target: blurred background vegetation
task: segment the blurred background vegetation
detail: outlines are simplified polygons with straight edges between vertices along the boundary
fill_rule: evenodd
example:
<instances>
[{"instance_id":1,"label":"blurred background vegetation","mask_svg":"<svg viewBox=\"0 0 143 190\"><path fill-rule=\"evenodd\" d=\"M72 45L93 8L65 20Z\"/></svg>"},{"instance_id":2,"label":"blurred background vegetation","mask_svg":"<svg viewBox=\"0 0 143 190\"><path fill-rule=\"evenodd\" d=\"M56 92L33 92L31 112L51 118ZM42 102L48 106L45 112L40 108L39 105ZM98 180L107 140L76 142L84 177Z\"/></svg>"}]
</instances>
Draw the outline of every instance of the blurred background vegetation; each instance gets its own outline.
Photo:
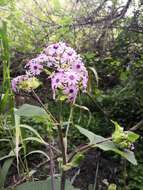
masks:
<instances>
[{"instance_id":1,"label":"blurred background vegetation","mask_svg":"<svg viewBox=\"0 0 143 190\"><path fill-rule=\"evenodd\" d=\"M7 28L10 56L10 66L11 78L23 73L25 63L39 53L46 45L54 42L63 41L75 48L83 57L86 66L95 68L98 74L98 86L94 76L91 72L90 76L92 85L90 92L93 97L95 104L86 96L80 97L78 101L89 108L92 114L91 123L87 127L87 112L79 119L80 110L75 113L75 120L79 122L82 126L98 134L108 137L113 129L109 119L112 119L120 123L125 129L131 128L143 119L143 0L27 0L0 0L0 23L7 22ZM127 164L127 168L126 175L123 176L124 170L124 164L113 155L103 154L103 161L101 158L101 163L107 167L107 162L112 165L113 160L115 159L115 164L118 163L115 168L119 171L119 178L116 182L116 176L109 177L109 181L119 183L120 189L124 189L123 178L126 178L126 187L130 190L143 190L143 173L142 169L143 165L143 141L141 137L135 147L135 152L138 162L138 167L131 166ZM57 109L49 94L47 89L40 89L38 92L44 102L50 102L50 109L58 115ZM30 97L23 94L17 94L15 98L17 106L21 105L26 102L33 103L34 100ZM71 131L71 150L76 145L84 141L77 131ZM26 121L33 125L40 130L41 134L45 135L46 129L40 127L40 124L33 120ZM0 62L0 89L2 93L3 68L2 59ZM5 144L0 143L0 158L7 150ZM69 113L66 105L62 113L67 117ZM142 126L137 131L142 137L143 129ZM47 93L47 96L42 97L43 93ZM92 183L92 180L87 181L87 183ZM99 180L101 184L104 178ZM1 137L3 135L0 131Z\"/></svg>"}]
</instances>

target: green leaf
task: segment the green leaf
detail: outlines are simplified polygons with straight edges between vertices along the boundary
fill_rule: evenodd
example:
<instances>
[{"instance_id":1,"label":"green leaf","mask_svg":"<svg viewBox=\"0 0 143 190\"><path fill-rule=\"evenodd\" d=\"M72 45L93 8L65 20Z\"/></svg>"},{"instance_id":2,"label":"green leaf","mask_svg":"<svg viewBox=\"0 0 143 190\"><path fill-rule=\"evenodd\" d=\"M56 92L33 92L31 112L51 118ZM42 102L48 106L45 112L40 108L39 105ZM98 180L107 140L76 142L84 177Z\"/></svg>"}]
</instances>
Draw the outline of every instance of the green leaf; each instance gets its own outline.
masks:
<instances>
[{"instance_id":1,"label":"green leaf","mask_svg":"<svg viewBox=\"0 0 143 190\"><path fill-rule=\"evenodd\" d=\"M89 139L90 143L91 144L95 144L104 140L105 140L105 138L101 136L97 135L96 135L90 131L81 127L77 125L76 126L80 132L81 133L87 137Z\"/></svg>"},{"instance_id":2,"label":"green leaf","mask_svg":"<svg viewBox=\"0 0 143 190\"><path fill-rule=\"evenodd\" d=\"M74 106L80 109L80 110L87 111L89 115L89 119L87 123L87 125L88 127L91 121L91 118L92 116L90 111L86 106L82 106L77 104L72 105Z\"/></svg>"},{"instance_id":3,"label":"green leaf","mask_svg":"<svg viewBox=\"0 0 143 190\"><path fill-rule=\"evenodd\" d=\"M108 188L108 190L117 190L117 188L116 184L110 184Z\"/></svg>"},{"instance_id":4,"label":"green leaf","mask_svg":"<svg viewBox=\"0 0 143 190\"><path fill-rule=\"evenodd\" d=\"M98 87L99 80L97 72L95 68L93 67L87 67L90 68L88 69L92 71L95 77L97 84Z\"/></svg>"},{"instance_id":5,"label":"green leaf","mask_svg":"<svg viewBox=\"0 0 143 190\"><path fill-rule=\"evenodd\" d=\"M137 165L137 161L136 161L134 153L132 151L128 150L120 151L122 150L118 149L116 145L110 140L98 135L96 135L93 133L89 131L88 130L76 125L76 126L80 132L88 138L90 142L90 144L101 149L105 151L113 151L118 154L119 154L123 157L125 158L134 165Z\"/></svg>"},{"instance_id":6,"label":"green leaf","mask_svg":"<svg viewBox=\"0 0 143 190\"><path fill-rule=\"evenodd\" d=\"M4 6L8 4L9 0L0 0L0 6Z\"/></svg>"},{"instance_id":7,"label":"green leaf","mask_svg":"<svg viewBox=\"0 0 143 190\"><path fill-rule=\"evenodd\" d=\"M9 151L11 152L7 155L0 158L0 161L4 160L8 158L15 157L16 156L14 151Z\"/></svg>"},{"instance_id":8,"label":"green leaf","mask_svg":"<svg viewBox=\"0 0 143 190\"><path fill-rule=\"evenodd\" d=\"M4 163L3 166L0 170L0 189L3 189L4 188L4 184L6 179L6 177L8 173L9 169L13 162L13 158L11 158L7 159Z\"/></svg>"},{"instance_id":9,"label":"green leaf","mask_svg":"<svg viewBox=\"0 0 143 190\"><path fill-rule=\"evenodd\" d=\"M27 154L26 157L32 154L41 154L45 156L48 160L50 160L49 156L43 151L39 150L34 150L36 151L32 151Z\"/></svg>"},{"instance_id":10,"label":"green leaf","mask_svg":"<svg viewBox=\"0 0 143 190\"><path fill-rule=\"evenodd\" d=\"M65 165L63 165L63 169L66 171L74 167L78 167L83 159L84 159L84 155L81 153L77 153L73 158L71 162L70 162Z\"/></svg>"},{"instance_id":11,"label":"green leaf","mask_svg":"<svg viewBox=\"0 0 143 190\"><path fill-rule=\"evenodd\" d=\"M139 135L131 131L127 131L126 133L128 134L128 140L133 143L134 142L139 138Z\"/></svg>"},{"instance_id":12,"label":"green leaf","mask_svg":"<svg viewBox=\"0 0 143 190\"><path fill-rule=\"evenodd\" d=\"M14 114L15 120L15 147L16 145L15 150L17 162L17 168L19 172L19 146L21 139L20 140L21 136L20 121L20 117L18 115ZM14 112L15 114L16 109Z\"/></svg>"},{"instance_id":13,"label":"green leaf","mask_svg":"<svg viewBox=\"0 0 143 190\"><path fill-rule=\"evenodd\" d=\"M54 10L58 12L58 10L59 12L61 8L61 4L59 0L52 0L52 2Z\"/></svg>"},{"instance_id":14,"label":"green leaf","mask_svg":"<svg viewBox=\"0 0 143 190\"><path fill-rule=\"evenodd\" d=\"M113 123L115 127L115 132L123 132L123 128L115 121L111 120L112 124Z\"/></svg>"},{"instance_id":15,"label":"green leaf","mask_svg":"<svg viewBox=\"0 0 143 190\"><path fill-rule=\"evenodd\" d=\"M29 137L23 140L35 140L41 143L46 144L46 143L37 131L30 126L21 124L20 127L26 129L30 131L36 135L36 137Z\"/></svg>"},{"instance_id":16,"label":"green leaf","mask_svg":"<svg viewBox=\"0 0 143 190\"><path fill-rule=\"evenodd\" d=\"M21 106L16 112L17 115L22 116L28 117L41 116L46 116L47 115L46 111L42 108L41 107L27 104L25 104Z\"/></svg>"},{"instance_id":17,"label":"green leaf","mask_svg":"<svg viewBox=\"0 0 143 190\"><path fill-rule=\"evenodd\" d=\"M28 137L22 140L25 141L35 141L42 144L46 144L46 142L45 142L39 138L35 137Z\"/></svg>"},{"instance_id":18,"label":"green leaf","mask_svg":"<svg viewBox=\"0 0 143 190\"><path fill-rule=\"evenodd\" d=\"M0 139L0 142L10 142L10 139Z\"/></svg>"},{"instance_id":19,"label":"green leaf","mask_svg":"<svg viewBox=\"0 0 143 190\"><path fill-rule=\"evenodd\" d=\"M15 190L52 190L51 185L51 180L50 178L46 181L39 181L31 182L27 182L23 184L18 186ZM78 190L78 189L73 187L70 182L67 181L66 184L65 189L68 190ZM55 182L56 190L60 190L60 181L59 179L55 179Z\"/></svg>"}]
</instances>

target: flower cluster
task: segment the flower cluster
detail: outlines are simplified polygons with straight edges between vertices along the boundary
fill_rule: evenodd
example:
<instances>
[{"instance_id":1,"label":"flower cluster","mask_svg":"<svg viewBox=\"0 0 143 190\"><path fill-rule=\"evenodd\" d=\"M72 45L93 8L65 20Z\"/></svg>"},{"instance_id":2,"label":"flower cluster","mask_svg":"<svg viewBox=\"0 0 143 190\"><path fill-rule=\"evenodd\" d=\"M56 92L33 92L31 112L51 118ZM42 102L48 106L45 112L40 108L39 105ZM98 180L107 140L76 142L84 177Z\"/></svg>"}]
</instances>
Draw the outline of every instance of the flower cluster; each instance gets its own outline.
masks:
<instances>
[{"instance_id":1,"label":"flower cluster","mask_svg":"<svg viewBox=\"0 0 143 190\"><path fill-rule=\"evenodd\" d=\"M79 91L80 89L84 92L86 91L88 79L88 74L80 55L77 54L75 50L68 46L64 43L60 42L55 44L50 45L44 49L42 53L35 58L31 60L25 65L26 71L27 74L25 75L14 78L12 82L12 87L14 91L16 91L20 88L22 88L20 84L32 77L37 77L41 74L40 73L44 71L48 74L51 81L51 85L53 93L53 98L55 99L57 94L57 97L65 97L69 102L73 102L76 98Z\"/></svg>"}]
</instances>

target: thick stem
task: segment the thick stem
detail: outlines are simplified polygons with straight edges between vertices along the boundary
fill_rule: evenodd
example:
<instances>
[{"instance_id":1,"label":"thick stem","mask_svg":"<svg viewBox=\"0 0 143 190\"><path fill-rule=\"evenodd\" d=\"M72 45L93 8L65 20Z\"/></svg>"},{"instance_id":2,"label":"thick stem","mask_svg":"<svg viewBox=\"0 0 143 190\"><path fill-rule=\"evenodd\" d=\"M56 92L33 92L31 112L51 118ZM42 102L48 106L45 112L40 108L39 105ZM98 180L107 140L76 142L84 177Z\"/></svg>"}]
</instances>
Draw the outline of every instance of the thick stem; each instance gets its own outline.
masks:
<instances>
[{"instance_id":1,"label":"thick stem","mask_svg":"<svg viewBox=\"0 0 143 190\"><path fill-rule=\"evenodd\" d=\"M61 125L54 117L47 109L39 97L34 91L34 90L31 91L33 92L35 99L36 97L36 99L40 104L49 116L51 121L53 124L54 125L56 125L58 129L59 139L61 147L62 156L63 160L63 164L65 165L67 163L66 158L66 153L65 148L63 135ZM62 171L61 184L61 190L65 190L65 173L66 172Z\"/></svg>"},{"instance_id":2,"label":"thick stem","mask_svg":"<svg viewBox=\"0 0 143 190\"><path fill-rule=\"evenodd\" d=\"M69 130L71 119L72 121L73 111L73 105L71 105L70 113L67 126L65 137L67 138Z\"/></svg>"},{"instance_id":3,"label":"thick stem","mask_svg":"<svg viewBox=\"0 0 143 190\"><path fill-rule=\"evenodd\" d=\"M63 135L61 125L56 126L58 127L58 131L59 137L61 148L63 160L63 165L66 165L67 161L66 156L66 152L65 148ZM65 177L65 171L62 170L62 172L61 176L62 174L61 179L61 190L65 190L65 186L66 178L65 179L66 175Z\"/></svg>"},{"instance_id":4,"label":"thick stem","mask_svg":"<svg viewBox=\"0 0 143 190\"><path fill-rule=\"evenodd\" d=\"M51 141L50 139L49 145L50 151L49 152L50 162L50 166L51 180L51 184L52 190L56 190L55 186L55 182L54 171L54 165L53 154L51 146Z\"/></svg>"}]
</instances>

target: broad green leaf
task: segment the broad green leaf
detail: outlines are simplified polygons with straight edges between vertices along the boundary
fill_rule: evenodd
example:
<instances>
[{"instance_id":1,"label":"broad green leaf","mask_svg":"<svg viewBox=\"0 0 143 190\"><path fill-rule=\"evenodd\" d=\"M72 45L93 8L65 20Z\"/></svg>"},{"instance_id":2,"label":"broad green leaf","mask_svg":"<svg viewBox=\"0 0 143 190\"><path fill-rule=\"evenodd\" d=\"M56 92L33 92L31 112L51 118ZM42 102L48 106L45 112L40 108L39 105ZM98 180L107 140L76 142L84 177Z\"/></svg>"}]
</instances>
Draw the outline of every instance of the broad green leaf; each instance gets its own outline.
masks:
<instances>
[{"instance_id":1,"label":"broad green leaf","mask_svg":"<svg viewBox=\"0 0 143 190\"><path fill-rule=\"evenodd\" d=\"M96 135L90 131L81 127L77 125L76 126L80 132L81 133L87 137L89 139L90 143L90 144L94 144L105 140L105 138L101 136L97 135Z\"/></svg>"},{"instance_id":2,"label":"broad green leaf","mask_svg":"<svg viewBox=\"0 0 143 190\"><path fill-rule=\"evenodd\" d=\"M118 153L125 158L134 165L137 165L137 163L134 152L127 149L128 150L123 151L125 152L118 150L116 150L114 151ZM119 153L119 151L120 151L120 152Z\"/></svg>"},{"instance_id":3,"label":"broad green leaf","mask_svg":"<svg viewBox=\"0 0 143 190\"><path fill-rule=\"evenodd\" d=\"M25 104L21 106L16 112L17 115L22 116L28 117L41 116L46 116L47 115L46 111L42 108L41 107L27 104Z\"/></svg>"},{"instance_id":4,"label":"broad green leaf","mask_svg":"<svg viewBox=\"0 0 143 190\"><path fill-rule=\"evenodd\" d=\"M4 188L4 184L6 179L6 177L8 173L9 169L13 162L13 158L8 158L4 163L1 169L0 170L0 189L3 189Z\"/></svg>"},{"instance_id":5,"label":"broad green leaf","mask_svg":"<svg viewBox=\"0 0 143 190\"><path fill-rule=\"evenodd\" d=\"M15 190L52 190L51 185L51 180L50 178L46 181L39 181L31 182L27 182L23 184L18 186ZM65 190L78 190L78 189L73 187L70 182L66 182ZM56 190L60 190L60 181L59 179L55 179L55 182Z\"/></svg>"},{"instance_id":6,"label":"broad green leaf","mask_svg":"<svg viewBox=\"0 0 143 190\"><path fill-rule=\"evenodd\" d=\"M110 151L110 150L115 152L116 153L120 154L121 156L125 158L130 162L135 165L137 165L137 161L136 161L134 153L132 151L128 150L121 151L112 141L105 138L101 136L97 135L96 135L93 133L79 126L76 126L80 132L88 138L90 142L90 144L101 149L105 151Z\"/></svg>"}]
</instances>

